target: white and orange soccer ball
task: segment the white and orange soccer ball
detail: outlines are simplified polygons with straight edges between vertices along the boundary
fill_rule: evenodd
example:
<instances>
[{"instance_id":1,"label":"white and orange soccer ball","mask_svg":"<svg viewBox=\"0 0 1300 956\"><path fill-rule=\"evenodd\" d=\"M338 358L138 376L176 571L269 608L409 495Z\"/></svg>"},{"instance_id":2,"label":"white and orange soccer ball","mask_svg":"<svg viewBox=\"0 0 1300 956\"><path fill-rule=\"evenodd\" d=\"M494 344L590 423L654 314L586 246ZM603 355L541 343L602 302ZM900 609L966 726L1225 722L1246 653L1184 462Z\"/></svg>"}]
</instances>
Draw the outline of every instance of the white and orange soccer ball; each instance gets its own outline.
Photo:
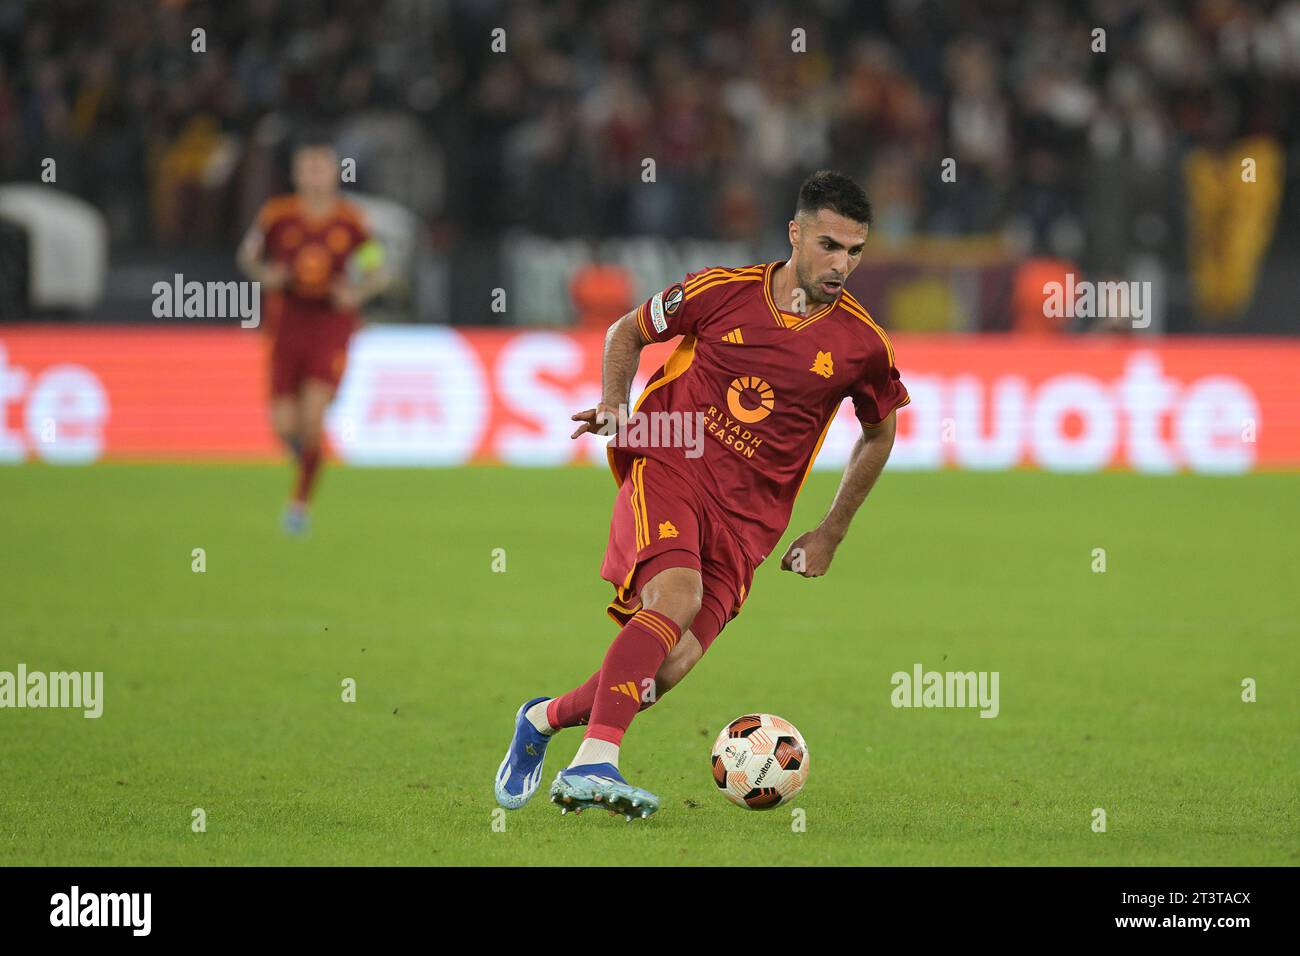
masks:
<instances>
[{"instance_id":1,"label":"white and orange soccer ball","mask_svg":"<svg viewBox=\"0 0 1300 956\"><path fill-rule=\"evenodd\" d=\"M711 757L713 779L719 789L730 801L743 808L759 810L774 808L793 799L806 783L809 767L809 753L803 737L790 722L771 714L748 714L731 721L715 739Z\"/></svg>"}]
</instances>

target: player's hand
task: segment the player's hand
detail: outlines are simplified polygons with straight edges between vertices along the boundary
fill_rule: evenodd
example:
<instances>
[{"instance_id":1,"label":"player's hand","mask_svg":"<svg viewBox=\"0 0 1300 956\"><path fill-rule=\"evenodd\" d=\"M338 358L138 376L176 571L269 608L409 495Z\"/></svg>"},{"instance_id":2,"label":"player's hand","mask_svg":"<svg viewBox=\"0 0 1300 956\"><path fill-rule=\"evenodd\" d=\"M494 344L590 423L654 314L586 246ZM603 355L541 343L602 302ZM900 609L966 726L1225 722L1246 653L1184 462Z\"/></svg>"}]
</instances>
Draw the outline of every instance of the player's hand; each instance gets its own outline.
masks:
<instances>
[{"instance_id":1,"label":"player's hand","mask_svg":"<svg viewBox=\"0 0 1300 956\"><path fill-rule=\"evenodd\" d=\"M331 302L337 310L350 312L359 310L361 303L361 292L358 287L344 280L339 280L331 286L330 294Z\"/></svg>"},{"instance_id":2,"label":"player's hand","mask_svg":"<svg viewBox=\"0 0 1300 956\"><path fill-rule=\"evenodd\" d=\"M585 433L607 436L615 434L619 426L626 422L626 406L615 406L602 402L597 407L579 412L571 416L571 420L581 422L570 438L575 439Z\"/></svg>"},{"instance_id":3,"label":"player's hand","mask_svg":"<svg viewBox=\"0 0 1300 956\"><path fill-rule=\"evenodd\" d=\"M828 569L840 540L836 535L819 528L805 533L796 538L781 560L780 569L794 572L809 578L823 576Z\"/></svg>"},{"instance_id":4,"label":"player's hand","mask_svg":"<svg viewBox=\"0 0 1300 956\"><path fill-rule=\"evenodd\" d=\"M284 264L276 262L264 266L259 282L264 289L270 291L277 291L286 287L290 281L291 275L289 268Z\"/></svg>"}]
</instances>

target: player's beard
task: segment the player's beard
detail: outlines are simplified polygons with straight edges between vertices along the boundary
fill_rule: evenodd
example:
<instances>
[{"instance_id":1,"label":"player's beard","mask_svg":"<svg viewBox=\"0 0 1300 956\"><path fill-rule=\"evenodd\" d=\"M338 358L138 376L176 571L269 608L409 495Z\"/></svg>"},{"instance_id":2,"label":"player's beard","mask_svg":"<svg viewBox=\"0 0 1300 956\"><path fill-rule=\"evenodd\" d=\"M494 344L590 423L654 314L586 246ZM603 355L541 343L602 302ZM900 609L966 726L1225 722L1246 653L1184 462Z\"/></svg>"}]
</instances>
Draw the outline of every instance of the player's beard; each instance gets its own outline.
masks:
<instances>
[{"instance_id":1,"label":"player's beard","mask_svg":"<svg viewBox=\"0 0 1300 956\"><path fill-rule=\"evenodd\" d=\"M821 290L820 282L805 273L802 265L796 269L797 288L802 289L809 304L825 305L835 301L836 296L827 294Z\"/></svg>"}]
</instances>

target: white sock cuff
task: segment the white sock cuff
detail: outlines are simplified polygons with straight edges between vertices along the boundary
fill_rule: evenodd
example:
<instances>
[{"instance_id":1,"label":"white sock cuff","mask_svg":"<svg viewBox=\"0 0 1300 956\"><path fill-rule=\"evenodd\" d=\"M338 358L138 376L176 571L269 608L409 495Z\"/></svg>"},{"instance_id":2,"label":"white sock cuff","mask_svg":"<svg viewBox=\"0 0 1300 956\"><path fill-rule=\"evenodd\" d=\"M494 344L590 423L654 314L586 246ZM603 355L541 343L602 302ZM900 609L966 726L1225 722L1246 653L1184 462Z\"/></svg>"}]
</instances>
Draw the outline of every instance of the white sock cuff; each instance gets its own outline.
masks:
<instances>
[{"instance_id":1,"label":"white sock cuff","mask_svg":"<svg viewBox=\"0 0 1300 956\"><path fill-rule=\"evenodd\" d=\"M571 767L589 764L609 763L618 768L619 746L610 742L594 738L585 738L570 764Z\"/></svg>"},{"instance_id":2,"label":"white sock cuff","mask_svg":"<svg viewBox=\"0 0 1300 956\"><path fill-rule=\"evenodd\" d=\"M538 732L548 736L555 734L558 728L552 728L547 721L547 706L551 699L544 699L536 703L526 710L524 715Z\"/></svg>"}]
</instances>

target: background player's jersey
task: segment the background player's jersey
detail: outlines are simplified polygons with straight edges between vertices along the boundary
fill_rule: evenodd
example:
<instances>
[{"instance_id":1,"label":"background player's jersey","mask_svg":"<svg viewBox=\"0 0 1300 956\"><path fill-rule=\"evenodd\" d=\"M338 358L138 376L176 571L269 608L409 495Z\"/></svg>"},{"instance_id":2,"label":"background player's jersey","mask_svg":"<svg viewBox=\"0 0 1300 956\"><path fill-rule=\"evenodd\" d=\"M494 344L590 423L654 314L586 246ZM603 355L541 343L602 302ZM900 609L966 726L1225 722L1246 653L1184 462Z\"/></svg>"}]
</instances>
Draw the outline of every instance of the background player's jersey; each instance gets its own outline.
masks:
<instances>
[{"instance_id":1,"label":"background player's jersey","mask_svg":"<svg viewBox=\"0 0 1300 956\"><path fill-rule=\"evenodd\" d=\"M260 210L256 221L264 237L266 258L289 267L291 278L280 299L283 321L326 321L337 319L355 322L355 313L340 313L330 303L330 289L337 280L346 274L348 261L356 250L370 239L370 234L361 209L341 198L329 215L319 218L308 217L300 200L294 194L270 199Z\"/></svg>"},{"instance_id":2,"label":"background player's jersey","mask_svg":"<svg viewBox=\"0 0 1300 956\"><path fill-rule=\"evenodd\" d=\"M780 262L735 269L711 269L692 274L645 302L635 314L643 335L654 342L684 336L666 363L651 379L636 406L638 412L702 412L705 431L702 457L687 457L686 448L656 445L652 430L639 436L635 428L610 443L610 463L620 481L631 460L639 454L662 461L690 479L710 510L728 523L755 564L768 556L788 524L793 503L841 400L851 397L859 422L873 427L910 400L899 376L889 338L846 290L832 304L812 307L804 316L779 311L771 295L771 275Z\"/></svg>"}]
</instances>

